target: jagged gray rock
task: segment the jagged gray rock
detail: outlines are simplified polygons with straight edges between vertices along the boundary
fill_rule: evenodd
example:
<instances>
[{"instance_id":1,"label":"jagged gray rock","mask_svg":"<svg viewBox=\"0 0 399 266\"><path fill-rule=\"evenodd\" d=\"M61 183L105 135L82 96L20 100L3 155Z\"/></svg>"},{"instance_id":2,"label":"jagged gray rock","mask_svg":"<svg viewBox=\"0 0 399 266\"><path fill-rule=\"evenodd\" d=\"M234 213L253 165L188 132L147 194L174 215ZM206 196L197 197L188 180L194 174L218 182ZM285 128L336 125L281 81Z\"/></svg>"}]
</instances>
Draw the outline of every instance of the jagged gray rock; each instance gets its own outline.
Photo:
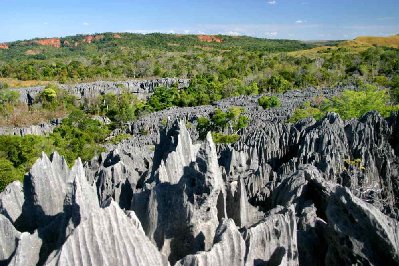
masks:
<instances>
[{"instance_id":1,"label":"jagged gray rock","mask_svg":"<svg viewBox=\"0 0 399 266\"><path fill-rule=\"evenodd\" d=\"M114 93L119 94L124 91L128 91L135 94L140 98L144 98L154 91L156 87L164 86L169 87L176 85L180 88L188 87L190 81L188 79L162 78L164 79L144 80L134 80L113 82L109 81L98 81L90 83L82 83L74 85L69 85L59 84L60 88L65 90L74 95L79 99L94 98L106 93ZM32 104L38 94L44 90L45 86L38 86L40 87L22 88L11 89L20 93L20 101L27 104Z\"/></svg>"},{"instance_id":2,"label":"jagged gray rock","mask_svg":"<svg viewBox=\"0 0 399 266\"><path fill-rule=\"evenodd\" d=\"M25 177L24 183L25 201L26 214L29 220L26 223L30 225L32 229L48 225L53 218L64 211L64 202L67 192L67 183L72 181L69 175L69 169L65 160L56 153L52 154L52 160L49 159L45 153L42 153L42 157L36 161L29 173ZM51 189L49 189L49 184L51 184Z\"/></svg>"},{"instance_id":3,"label":"jagged gray rock","mask_svg":"<svg viewBox=\"0 0 399 266\"><path fill-rule=\"evenodd\" d=\"M52 133L54 129L58 124L44 123L42 123L38 125L34 125L27 127L0 127L0 135L9 135L20 136L22 137L28 135L44 135L50 133Z\"/></svg>"},{"instance_id":4,"label":"jagged gray rock","mask_svg":"<svg viewBox=\"0 0 399 266\"><path fill-rule=\"evenodd\" d=\"M292 207L286 209L279 208L273 209L265 219L259 223L245 230L243 234L246 244L247 253L245 259L245 265L298 265L297 234L297 228L294 208Z\"/></svg>"},{"instance_id":5,"label":"jagged gray rock","mask_svg":"<svg viewBox=\"0 0 399 266\"><path fill-rule=\"evenodd\" d=\"M22 209L24 201L24 195L22 183L18 181L14 181L5 188L3 192L0 193L0 213L7 217L12 223L16 223L18 218L22 215Z\"/></svg>"},{"instance_id":6,"label":"jagged gray rock","mask_svg":"<svg viewBox=\"0 0 399 266\"><path fill-rule=\"evenodd\" d=\"M19 239L20 234L14 227L10 221L4 216L0 214L0 263L7 263L7 261L11 258L17 247L18 237Z\"/></svg>"},{"instance_id":7,"label":"jagged gray rock","mask_svg":"<svg viewBox=\"0 0 399 266\"><path fill-rule=\"evenodd\" d=\"M306 265L310 264L315 265L359 264L382 265L395 265L399 264L398 239L399 222L383 214L374 206L363 201L352 194L349 189L324 180L319 170L313 166L305 166L291 176L285 179L273 192L273 205L278 204L286 205L294 204L299 216L299 228L298 235L299 257L301 264Z\"/></svg>"},{"instance_id":8,"label":"jagged gray rock","mask_svg":"<svg viewBox=\"0 0 399 266\"><path fill-rule=\"evenodd\" d=\"M225 265L399 265L399 236L398 228L399 168L398 151L399 113L385 119L373 111L358 119L343 121L338 115L331 113L319 121L307 119L289 125L284 121L300 103L318 95L333 96L337 91L309 89L305 91L293 91L278 95L282 102L281 108L259 109L256 95L223 100L210 106L165 110L142 118L130 125L129 132L135 136L116 145L107 145L107 151L83 165L79 159L70 170L59 155L42 156L27 175L23 186L18 183L11 184L0 196L0 211L3 215L3 222L14 237L16 245L7 244L7 261L19 265L31 262L41 264L135 264L156 264L201 265L211 264ZM244 106L252 121L247 129L240 131L241 139L233 145L215 145L209 133L205 141L198 141L193 122L200 116L208 116L217 107L225 110L233 105ZM143 136L137 134L148 129L151 135ZM26 250L33 242L36 249ZM173 124L175 117L182 121Z\"/></svg>"},{"instance_id":9,"label":"jagged gray rock","mask_svg":"<svg viewBox=\"0 0 399 266\"><path fill-rule=\"evenodd\" d=\"M112 202L108 207L96 211L92 211L85 221L81 222L63 245L56 257L46 263L48 265L105 265L169 265L167 260L146 237L144 233L136 227L136 226L119 207L116 203Z\"/></svg>"},{"instance_id":10,"label":"jagged gray rock","mask_svg":"<svg viewBox=\"0 0 399 266\"><path fill-rule=\"evenodd\" d=\"M226 216L225 203L225 193L224 182L219 168L216 147L209 132L205 142L198 148L191 144L191 139L186 130L183 122L175 125L164 139L165 143L160 143L158 150L161 154L156 153L154 157L159 159L153 165L159 165L162 170L162 158L174 158L171 164L165 163L170 169L170 173L180 174L182 176L174 176L171 183L158 178L159 171L155 171L152 179L155 183L152 188L144 190L133 197L132 208L136 213L141 221L146 234L169 259L173 263L189 254L210 249L212 245L216 229L220 220ZM182 162L177 162L175 158L183 158L184 154L196 156L193 162L189 157ZM183 143L192 147L173 149ZM171 167L183 167L183 171ZM164 155L163 147L168 147ZM171 143L172 139L176 141Z\"/></svg>"},{"instance_id":11,"label":"jagged gray rock","mask_svg":"<svg viewBox=\"0 0 399 266\"><path fill-rule=\"evenodd\" d=\"M12 259L9 265L12 266L17 266L21 265L28 266L35 266L39 262L40 256L39 257L42 241L39 237L37 231L32 235L26 232L25 232L20 235L20 237L18 242L18 246Z\"/></svg>"},{"instance_id":12,"label":"jagged gray rock","mask_svg":"<svg viewBox=\"0 0 399 266\"><path fill-rule=\"evenodd\" d=\"M215 238L212 248L206 252L200 252L194 255L189 255L185 257L181 260L176 263L175 266L200 266L213 265L218 266L231 265L235 265L239 266L244 265L245 249L245 243L240 233L234 223L233 219L225 219L219 226L216 231Z\"/></svg>"}]
</instances>

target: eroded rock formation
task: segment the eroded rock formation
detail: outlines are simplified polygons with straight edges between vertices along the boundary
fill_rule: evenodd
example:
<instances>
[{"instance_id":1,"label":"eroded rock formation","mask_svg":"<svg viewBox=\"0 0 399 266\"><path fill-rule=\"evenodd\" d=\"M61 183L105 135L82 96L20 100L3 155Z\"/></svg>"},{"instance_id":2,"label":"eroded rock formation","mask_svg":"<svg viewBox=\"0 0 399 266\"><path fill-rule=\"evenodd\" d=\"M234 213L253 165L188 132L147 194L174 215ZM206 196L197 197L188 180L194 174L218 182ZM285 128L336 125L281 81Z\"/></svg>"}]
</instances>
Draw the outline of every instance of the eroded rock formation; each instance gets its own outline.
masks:
<instances>
[{"instance_id":1,"label":"eroded rock formation","mask_svg":"<svg viewBox=\"0 0 399 266\"><path fill-rule=\"evenodd\" d=\"M60 38L50 38L46 39L39 39L34 41L34 43L45 46L49 46L59 48L61 47L61 42Z\"/></svg>"},{"instance_id":2,"label":"eroded rock formation","mask_svg":"<svg viewBox=\"0 0 399 266\"><path fill-rule=\"evenodd\" d=\"M116 145L107 147L108 151L83 164L79 159L71 169L56 152L49 159L44 153L26 175L23 184L14 181L0 195L0 263L15 265L221 265L399 265L399 224L398 220L399 178L399 113L385 119L374 111L357 120L344 121L336 114L331 113L319 121L307 119L291 124L285 122L288 113L303 100L315 94L293 92L281 95L282 103L281 108L262 111L256 108L256 98L237 98L218 102L220 108L248 103L247 108L253 123L241 133L241 139L233 145L215 145L210 133L204 141L198 141L194 127L187 128L186 124L197 116L210 114L214 107L210 106L182 109L177 113L174 109L152 114L131 125L131 133L135 136ZM152 123L153 127L152 135L147 137L137 135L135 131ZM158 125L165 115L170 116L165 126Z\"/></svg>"}]
</instances>

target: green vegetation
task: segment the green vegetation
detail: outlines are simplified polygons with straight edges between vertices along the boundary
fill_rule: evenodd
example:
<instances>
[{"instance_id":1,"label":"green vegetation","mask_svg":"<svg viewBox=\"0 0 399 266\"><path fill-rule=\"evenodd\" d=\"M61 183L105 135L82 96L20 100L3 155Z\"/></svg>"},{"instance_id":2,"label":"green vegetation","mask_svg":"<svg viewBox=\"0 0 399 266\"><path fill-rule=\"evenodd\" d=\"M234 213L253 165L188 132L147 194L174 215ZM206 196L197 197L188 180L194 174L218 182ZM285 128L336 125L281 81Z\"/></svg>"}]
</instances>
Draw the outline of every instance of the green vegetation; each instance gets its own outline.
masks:
<instances>
[{"instance_id":1,"label":"green vegetation","mask_svg":"<svg viewBox=\"0 0 399 266\"><path fill-rule=\"evenodd\" d=\"M236 142L239 138L238 131L248 126L249 121L248 117L244 115L244 109L237 107L231 107L226 113L219 109L216 109L209 119L205 117L201 117L197 119L197 130L199 134L200 139L204 139L210 130L214 139L215 143L231 143Z\"/></svg>"},{"instance_id":2,"label":"green vegetation","mask_svg":"<svg viewBox=\"0 0 399 266\"><path fill-rule=\"evenodd\" d=\"M71 163L78 157L85 161L90 159L97 153L103 151L103 147L100 144L104 143L110 131L107 127L96 120L90 119L90 117L81 111L73 111L68 117L63 120L61 125L55 129L53 133L49 137L53 142L56 149L61 154Z\"/></svg>"},{"instance_id":3,"label":"green vegetation","mask_svg":"<svg viewBox=\"0 0 399 266\"><path fill-rule=\"evenodd\" d=\"M272 97L267 96L263 96L258 99L258 104L264 108L262 109L266 109L274 107L279 107L281 104L280 100L275 96L270 96Z\"/></svg>"},{"instance_id":4,"label":"green vegetation","mask_svg":"<svg viewBox=\"0 0 399 266\"><path fill-rule=\"evenodd\" d=\"M219 144L229 144L237 142L240 138L240 135L236 134L223 134L218 132L214 132L213 134L212 132L212 136L214 143Z\"/></svg>"},{"instance_id":5,"label":"green vegetation","mask_svg":"<svg viewBox=\"0 0 399 266\"><path fill-rule=\"evenodd\" d=\"M374 86L368 85L358 91L354 91L346 90L339 96L334 97L330 100L326 99L318 104L307 102L301 108L297 108L292 116L289 120L289 122L295 122L307 117L313 117L317 119L323 118L327 112L334 112L340 115L342 119L348 120L346 119L358 118L370 111L374 110L379 112L382 116L386 117L390 115L391 112L399 110L399 105L394 105L392 104L387 90L383 89L379 89Z\"/></svg>"},{"instance_id":6,"label":"green vegetation","mask_svg":"<svg viewBox=\"0 0 399 266\"><path fill-rule=\"evenodd\" d=\"M88 113L94 115L105 116L109 118L113 123L113 127L121 126L125 123L129 121L135 120L139 114L139 112L143 110L145 105L142 101L138 100L136 96L126 91L118 95L110 93L105 94L97 98L93 99L86 99L82 109Z\"/></svg>"},{"instance_id":7,"label":"green vegetation","mask_svg":"<svg viewBox=\"0 0 399 266\"><path fill-rule=\"evenodd\" d=\"M71 111L75 109L78 103L76 97L69 94L64 90L61 90L57 85L53 84L48 84L44 89L35 99L36 103L36 107L39 106L45 109L53 111L63 109L61 110Z\"/></svg>"},{"instance_id":8,"label":"green vegetation","mask_svg":"<svg viewBox=\"0 0 399 266\"><path fill-rule=\"evenodd\" d=\"M348 159L345 159L344 162L349 166L351 166L357 168L361 170L365 170L365 168L362 164L362 160L360 159L356 159L352 160Z\"/></svg>"},{"instance_id":9,"label":"green vegetation","mask_svg":"<svg viewBox=\"0 0 399 266\"><path fill-rule=\"evenodd\" d=\"M19 94L17 91L13 91L6 89L0 89L0 115L5 116L9 115L14 111L14 107L16 103L17 103L19 98Z\"/></svg>"},{"instance_id":10,"label":"green vegetation","mask_svg":"<svg viewBox=\"0 0 399 266\"><path fill-rule=\"evenodd\" d=\"M55 148L48 138L39 136L28 136L24 137L12 136L0 136L0 191L2 191L7 184L15 180L23 180L24 173L28 170L40 155L42 151L49 153Z\"/></svg>"},{"instance_id":11,"label":"green vegetation","mask_svg":"<svg viewBox=\"0 0 399 266\"><path fill-rule=\"evenodd\" d=\"M310 86L317 87L333 87L339 85L349 85L374 84L388 87L397 98L398 92L399 50L394 48L367 46L361 49L346 45L326 46L318 50L307 49L323 44L306 44L296 41L270 40L247 37L215 36L221 39L221 43L200 41L196 35L147 34L119 34L121 38L115 38L113 33L107 33L91 43L84 43L84 36L74 36L61 39L61 48L41 46L33 42L26 41L10 43L10 49L0 50L0 79L8 78L26 80L70 82L104 79L119 79L162 77L176 77L193 79L189 90L173 101L176 106L191 106L210 103L223 98L245 94L256 94L266 92L283 92L292 88L299 89ZM338 41L330 45L338 45Z\"/></svg>"},{"instance_id":12,"label":"green vegetation","mask_svg":"<svg viewBox=\"0 0 399 266\"><path fill-rule=\"evenodd\" d=\"M68 117L64 119L62 125L56 128L53 133L47 136L35 136L29 135L24 137L14 136L0 136L0 191L9 183L15 180L22 180L24 174L32 165L40 155L43 150L48 154L56 150L71 164L80 156L83 160L90 160L95 154L103 151L105 149L101 146L109 134L109 129L98 121L90 119L89 116L80 111L74 111Z\"/></svg>"},{"instance_id":13,"label":"green vegetation","mask_svg":"<svg viewBox=\"0 0 399 266\"><path fill-rule=\"evenodd\" d=\"M258 53L265 54L273 52L292 51L314 47L315 46L297 41L279 40L270 40L248 37L217 36L222 42L203 42L195 35L149 34L145 35L139 34L119 33L120 38L115 38L113 33L106 33L99 36L100 38L89 43L84 43L84 36L69 36L61 39L62 48L58 48L39 45L33 42L25 41L14 42L9 44L10 49L0 50L0 77L16 78L22 80L56 80L61 82L116 78L141 78L154 76L165 77L193 77L199 74L209 73L210 68L216 67L225 56L229 65L231 61L236 61L237 56L243 55L247 61L247 54ZM221 54L222 58L218 58Z\"/></svg>"}]
</instances>

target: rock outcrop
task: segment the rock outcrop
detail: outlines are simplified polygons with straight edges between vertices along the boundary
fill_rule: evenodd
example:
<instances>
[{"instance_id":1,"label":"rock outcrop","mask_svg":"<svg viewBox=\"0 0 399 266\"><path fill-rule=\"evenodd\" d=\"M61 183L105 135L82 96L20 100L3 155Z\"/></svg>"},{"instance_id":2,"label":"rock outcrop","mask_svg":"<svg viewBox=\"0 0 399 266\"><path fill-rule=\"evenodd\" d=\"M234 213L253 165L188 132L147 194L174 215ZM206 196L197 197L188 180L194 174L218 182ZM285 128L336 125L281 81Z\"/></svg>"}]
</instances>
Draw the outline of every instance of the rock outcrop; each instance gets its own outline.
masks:
<instances>
[{"instance_id":1,"label":"rock outcrop","mask_svg":"<svg viewBox=\"0 0 399 266\"><path fill-rule=\"evenodd\" d=\"M86 220L82 222L78 226L63 245L56 257L45 264L51 265L123 265L168 265L167 259L161 255L154 245L147 239L143 231L139 230L131 219L118 207L116 203L112 202L108 207L90 213Z\"/></svg>"},{"instance_id":2,"label":"rock outcrop","mask_svg":"<svg viewBox=\"0 0 399 266\"><path fill-rule=\"evenodd\" d=\"M152 93L153 93L156 88L161 86L168 87L175 85L179 88L183 88L188 87L190 81L186 79L166 78L160 78L162 79L144 80L132 80L116 82L104 81L100 81L89 83L82 83L74 85L67 85L59 84L60 88L65 90L71 94L82 100L87 99L91 99L107 93L119 94L124 91L127 91L136 95L141 99L146 98ZM23 88L17 88L11 89L20 93L20 101L29 105L32 105L37 95L44 90L44 86L39 87Z\"/></svg>"},{"instance_id":3,"label":"rock outcrop","mask_svg":"<svg viewBox=\"0 0 399 266\"><path fill-rule=\"evenodd\" d=\"M296 106L316 95L310 90L302 92L291 92L279 95L282 101L280 109L258 110L256 97L239 97L218 102L214 105L191 108L171 109L149 115L131 124L129 132L135 136L116 145L107 145L107 151L83 164L79 159L71 169L57 152L48 158L44 153L26 175L23 184L16 182L9 185L0 195L0 263L15 265L71 265L354 265L399 265L399 157L399 113L385 119L373 111L358 119L343 121L337 114L331 113L319 121L307 118L294 124L284 122ZM245 106L252 123L241 134L239 141L230 145L215 145L210 132L204 140L199 140L194 126L188 127L198 116L208 116L216 107L226 110L230 105ZM142 136L138 133L145 127L151 128L151 135ZM332 95L337 92L325 91L316 92L324 95Z\"/></svg>"},{"instance_id":4,"label":"rock outcrop","mask_svg":"<svg viewBox=\"0 0 399 266\"><path fill-rule=\"evenodd\" d=\"M292 207L285 210L281 208L277 208L272 210L263 221L245 230L243 234L246 243L247 253L245 259L245 265L298 265L297 234L295 212Z\"/></svg>"},{"instance_id":5,"label":"rock outcrop","mask_svg":"<svg viewBox=\"0 0 399 266\"><path fill-rule=\"evenodd\" d=\"M215 36L209 35L198 35L197 37L199 41L204 42L211 42L222 43L223 41L222 39Z\"/></svg>"},{"instance_id":6,"label":"rock outcrop","mask_svg":"<svg viewBox=\"0 0 399 266\"><path fill-rule=\"evenodd\" d=\"M60 38L49 38L47 39L39 39L34 41L34 43L45 46L49 46L57 48L60 48L61 46L61 42Z\"/></svg>"},{"instance_id":7,"label":"rock outcrop","mask_svg":"<svg viewBox=\"0 0 399 266\"><path fill-rule=\"evenodd\" d=\"M0 135L9 135L20 136L22 137L28 135L44 135L48 133L52 133L54 129L57 125L56 123L52 123L46 124L48 123L44 123L37 125L33 125L29 127L0 127Z\"/></svg>"},{"instance_id":8,"label":"rock outcrop","mask_svg":"<svg viewBox=\"0 0 399 266\"><path fill-rule=\"evenodd\" d=\"M234 221L230 219L223 221L217 229L216 232L214 241L213 246L210 251L204 252L200 252L194 255L189 255L185 257L181 260L176 263L175 266L200 266L213 265L217 266L232 265L244 265L245 259L245 255L246 249L244 240L241 235L234 223Z\"/></svg>"}]
</instances>

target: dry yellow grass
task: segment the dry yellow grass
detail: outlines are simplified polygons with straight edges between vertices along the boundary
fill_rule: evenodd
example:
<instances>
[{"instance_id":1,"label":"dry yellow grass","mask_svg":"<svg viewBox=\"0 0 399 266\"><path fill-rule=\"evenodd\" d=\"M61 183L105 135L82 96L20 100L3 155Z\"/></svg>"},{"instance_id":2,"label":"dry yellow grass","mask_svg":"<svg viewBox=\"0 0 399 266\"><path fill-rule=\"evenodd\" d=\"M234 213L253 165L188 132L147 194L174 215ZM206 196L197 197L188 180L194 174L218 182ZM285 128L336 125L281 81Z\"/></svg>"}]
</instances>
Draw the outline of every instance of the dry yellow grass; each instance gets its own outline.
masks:
<instances>
[{"instance_id":1,"label":"dry yellow grass","mask_svg":"<svg viewBox=\"0 0 399 266\"><path fill-rule=\"evenodd\" d=\"M12 88L26 87L43 86L48 84L51 82L47 81L30 80L22 81L17 79L7 78L0 78L0 82L7 83L11 89Z\"/></svg>"},{"instance_id":2,"label":"dry yellow grass","mask_svg":"<svg viewBox=\"0 0 399 266\"><path fill-rule=\"evenodd\" d=\"M359 37L353 40L346 41L341 43L336 46L321 46L310 49L291 52L288 53L288 55L295 56L306 56L311 58L324 53L329 53L340 48L349 48L355 52L361 52L373 46L389 47L399 49L399 35L393 35L395 36L383 37L379 37L365 36Z\"/></svg>"},{"instance_id":3,"label":"dry yellow grass","mask_svg":"<svg viewBox=\"0 0 399 266\"><path fill-rule=\"evenodd\" d=\"M38 125L42 123L47 123L51 120L57 118L65 117L67 115L67 111L64 108L60 107L57 110L53 111L42 109L30 109L26 104L20 104L16 106L6 114L0 112L0 127L28 127L34 125Z\"/></svg>"},{"instance_id":4,"label":"dry yellow grass","mask_svg":"<svg viewBox=\"0 0 399 266\"><path fill-rule=\"evenodd\" d=\"M341 43L339 46L346 47L363 47L378 46L382 46L394 48L399 48L399 35L392 35L394 36L383 37L363 36L361 36L352 40Z\"/></svg>"}]
</instances>

